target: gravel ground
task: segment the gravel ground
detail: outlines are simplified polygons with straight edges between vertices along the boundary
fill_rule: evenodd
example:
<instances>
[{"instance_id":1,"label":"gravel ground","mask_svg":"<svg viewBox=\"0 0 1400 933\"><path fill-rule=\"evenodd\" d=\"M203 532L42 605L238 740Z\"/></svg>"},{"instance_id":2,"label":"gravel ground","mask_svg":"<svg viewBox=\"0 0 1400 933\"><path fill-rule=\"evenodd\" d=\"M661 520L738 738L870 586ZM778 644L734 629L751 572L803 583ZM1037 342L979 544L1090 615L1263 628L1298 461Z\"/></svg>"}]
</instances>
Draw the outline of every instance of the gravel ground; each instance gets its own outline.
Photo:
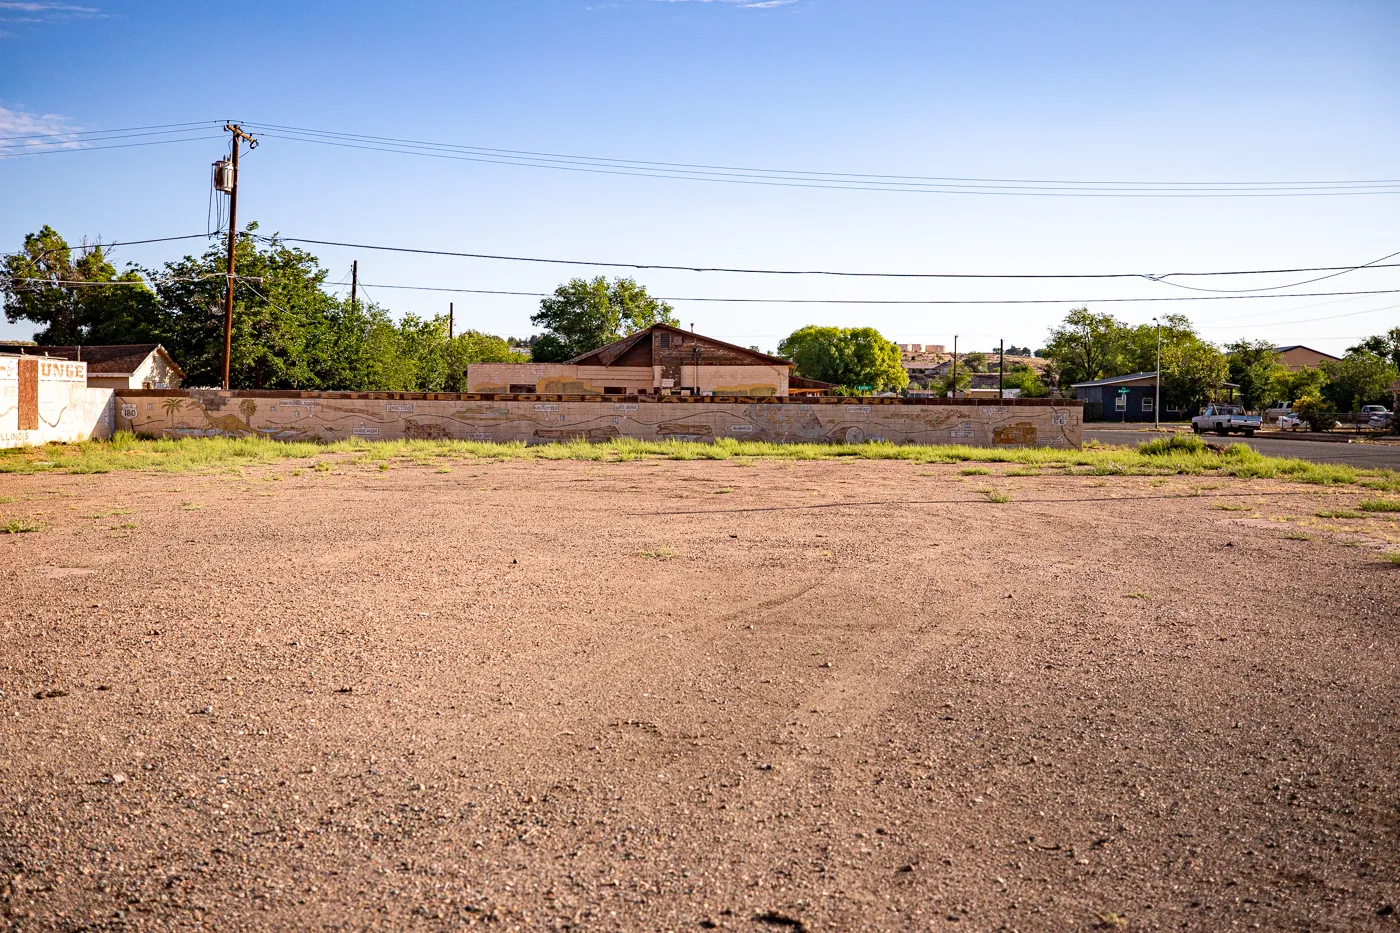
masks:
<instances>
[{"instance_id":1,"label":"gravel ground","mask_svg":"<svg viewBox=\"0 0 1400 933\"><path fill-rule=\"evenodd\" d=\"M1400 569L1378 557L1397 524L1382 516L1337 528L1307 523L1316 510L1353 503L1359 494L1268 482L961 475L959 468L894 462L470 462L377 468L345 462L329 473L277 465L224 475L4 476L5 515L39 521L39 532L0 536L0 927L18 930L771 930L1392 930L1400 916Z\"/></svg>"}]
</instances>

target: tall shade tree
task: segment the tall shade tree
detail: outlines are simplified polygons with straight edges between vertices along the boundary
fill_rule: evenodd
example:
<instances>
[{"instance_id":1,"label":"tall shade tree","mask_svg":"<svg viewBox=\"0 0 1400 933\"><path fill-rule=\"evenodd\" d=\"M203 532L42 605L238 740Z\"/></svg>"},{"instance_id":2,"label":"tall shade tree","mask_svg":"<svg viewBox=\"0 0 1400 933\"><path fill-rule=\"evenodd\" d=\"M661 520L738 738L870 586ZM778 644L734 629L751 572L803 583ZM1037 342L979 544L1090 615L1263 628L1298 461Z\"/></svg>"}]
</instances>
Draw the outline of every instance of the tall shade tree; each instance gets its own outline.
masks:
<instances>
[{"instance_id":1,"label":"tall shade tree","mask_svg":"<svg viewBox=\"0 0 1400 933\"><path fill-rule=\"evenodd\" d=\"M389 311L371 302L337 298L324 290L326 275L315 256L273 240L262 246L251 223L236 241L240 277L235 287L231 381L234 388L293 388L362 391L465 391L468 364L526 360L503 339L471 331L449 340L446 316L426 320L410 315L395 322ZM65 240L46 226L0 267L1 283L10 320L28 320L44 326L36 337L43 343L163 343L186 371L188 386L217 385L222 373L225 250L213 245L202 255L168 263L159 271L117 273L98 248L80 250L75 262Z\"/></svg>"},{"instance_id":2,"label":"tall shade tree","mask_svg":"<svg viewBox=\"0 0 1400 933\"><path fill-rule=\"evenodd\" d=\"M0 293L4 299L6 318L12 323L24 320L40 326L34 337L39 343L65 345L105 343L150 342L161 329L160 312L155 296L138 272L130 269L119 274L100 245L72 247L51 227L45 224L38 233L26 235L21 250L6 257L0 267Z\"/></svg>"},{"instance_id":3,"label":"tall shade tree","mask_svg":"<svg viewBox=\"0 0 1400 933\"><path fill-rule=\"evenodd\" d=\"M532 316L532 323L545 329L532 346L532 359L541 362L562 362L605 345L631 333L659 323L678 325L671 305L649 296L645 288L630 278L616 278L611 282L601 276L593 279L576 278L559 286L551 296L541 300L539 311Z\"/></svg>"},{"instance_id":4,"label":"tall shade tree","mask_svg":"<svg viewBox=\"0 0 1400 933\"><path fill-rule=\"evenodd\" d=\"M1305 397L1321 399L1327 382L1326 374L1317 368L1302 367L1294 372L1280 366L1273 376L1269 394L1273 400L1293 406L1299 400Z\"/></svg>"},{"instance_id":5,"label":"tall shade tree","mask_svg":"<svg viewBox=\"0 0 1400 933\"><path fill-rule=\"evenodd\" d=\"M1278 351L1274 344L1266 340L1251 341L1242 339L1226 345L1229 381L1237 385L1241 403L1249 410L1258 410L1279 399L1274 390L1279 386L1278 373L1287 369L1278 362Z\"/></svg>"},{"instance_id":6,"label":"tall shade tree","mask_svg":"<svg viewBox=\"0 0 1400 933\"><path fill-rule=\"evenodd\" d=\"M868 327L846 328L809 325L794 332L778 344L778 355L794 362L798 375L836 384L849 391L896 391L905 389L910 378L901 364L901 355L897 345L883 337L876 329Z\"/></svg>"},{"instance_id":7,"label":"tall shade tree","mask_svg":"<svg viewBox=\"0 0 1400 933\"><path fill-rule=\"evenodd\" d=\"M1387 389L1398 377L1397 368L1387 359L1367 350L1351 350L1340 360L1324 360L1320 366L1328 381L1323 390L1323 397L1337 411L1358 411L1363 405L1383 403L1389 399Z\"/></svg>"},{"instance_id":8,"label":"tall shade tree","mask_svg":"<svg viewBox=\"0 0 1400 933\"><path fill-rule=\"evenodd\" d=\"M1386 359L1394 366L1400 369L1400 327L1392 328L1384 334L1368 337L1355 346L1348 348L1348 354L1359 351L1366 351Z\"/></svg>"},{"instance_id":9,"label":"tall shade tree","mask_svg":"<svg viewBox=\"0 0 1400 933\"><path fill-rule=\"evenodd\" d=\"M1122 368L1126 357L1126 325L1107 314L1090 312L1087 307L1070 310L1063 322L1051 331L1042 355L1051 360L1055 375L1062 389L1074 383L1093 380L1130 371Z\"/></svg>"}]
</instances>

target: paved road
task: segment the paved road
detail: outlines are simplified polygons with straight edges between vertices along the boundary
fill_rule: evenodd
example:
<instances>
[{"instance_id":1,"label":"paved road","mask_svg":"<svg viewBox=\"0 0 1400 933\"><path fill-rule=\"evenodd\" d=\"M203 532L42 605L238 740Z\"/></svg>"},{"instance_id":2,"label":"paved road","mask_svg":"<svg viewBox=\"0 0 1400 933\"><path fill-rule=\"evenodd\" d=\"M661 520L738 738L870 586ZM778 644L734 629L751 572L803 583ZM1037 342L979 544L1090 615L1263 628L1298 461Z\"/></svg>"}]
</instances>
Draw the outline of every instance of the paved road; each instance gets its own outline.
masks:
<instances>
[{"instance_id":1,"label":"paved road","mask_svg":"<svg viewBox=\"0 0 1400 933\"><path fill-rule=\"evenodd\" d=\"M1400 446L1357 444L1296 440L1257 434L1254 438L1246 440L1238 436L1231 436L1230 443L1246 443L1265 455L1300 458L1325 463L1347 464L1363 468L1381 468L1400 469ZM1104 444L1138 445L1154 436L1144 431L1087 427L1084 432L1085 439L1096 439ZM1210 434L1205 440L1216 442L1226 441Z\"/></svg>"}]
</instances>

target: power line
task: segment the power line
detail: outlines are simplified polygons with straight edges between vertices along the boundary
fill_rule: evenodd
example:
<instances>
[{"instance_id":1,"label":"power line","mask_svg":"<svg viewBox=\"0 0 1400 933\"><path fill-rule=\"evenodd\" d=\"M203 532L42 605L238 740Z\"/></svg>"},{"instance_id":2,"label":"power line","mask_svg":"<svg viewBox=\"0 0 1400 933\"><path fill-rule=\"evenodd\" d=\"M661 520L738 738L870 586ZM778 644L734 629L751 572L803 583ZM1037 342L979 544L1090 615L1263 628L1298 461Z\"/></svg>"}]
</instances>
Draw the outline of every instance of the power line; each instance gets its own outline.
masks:
<instances>
[{"instance_id":1,"label":"power line","mask_svg":"<svg viewBox=\"0 0 1400 933\"><path fill-rule=\"evenodd\" d=\"M1400 193L1400 179L1282 182L1166 182L997 179L855 173L839 173L619 159L485 147L320 130L275 124L248 124L257 126L267 135L297 141L348 148L525 167L687 180L800 187L940 193L1112 197L1244 197Z\"/></svg>"},{"instance_id":2,"label":"power line","mask_svg":"<svg viewBox=\"0 0 1400 933\"><path fill-rule=\"evenodd\" d=\"M1400 289L1339 292L1274 294L1244 294L1127 298L1025 299L864 299L784 298L673 296L654 296L657 300L683 302L774 304L867 305L1015 305L1064 304L1085 305L1111 303L1206 301L1336 296L1341 295L1357 296L1400 293ZM376 283L374 288L452 293L501 295L532 297L549 297L549 293L420 286ZM362 289L367 283L360 282Z\"/></svg>"},{"instance_id":3,"label":"power line","mask_svg":"<svg viewBox=\"0 0 1400 933\"><path fill-rule=\"evenodd\" d=\"M1068 279L1143 279L1156 282L1172 277L1202 277L1248 275L1287 274L1326 271L1348 272L1364 268L1380 269L1400 267L1400 263L1390 264L1369 264L1352 266L1198 272L1178 272L1156 275L1144 273L1049 274L919 273L866 272L825 270L792 270L614 262L474 253L433 249L363 244L294 237L253 236L268 243L289 242L357 249L489 260L645 270L795 276L812 275L865 278L1035 280Z\"/></svg>"},{"instance_id":4,"label":"power line","mask_svg":"<svg viewBox=\"0 0 1400 933\"><path fill-rule=\"evenodd\" d=\"M43 251L33 258L41 258L54 252L103 249L118 246L142 245L151 243L168 242L200 238L208 238L210 234L202 233L188 235L146 239L130 241L115 241L106 243L86 244L81 244L74 246L52 247ZM14 256L29 255L23 250L0 254L6 256Z\"/></svg>"},{"instance_id":5,"label":"power line","mask_svg":"<svg viewBox=\"0 0 1400 933\"><path fill-rule=\"evenodd\" d=\"M78 130L50 133L0 137L0 143L16 140L64 137L65 138L103 134L124 133L137 133L143 131L155 131L164 130L170 132L177 131L181 128L194 127L203 127L219 125L222 121L210 121L180 123L142 126L110 129L106 130Z\"/></svg>"},{"instance_id":6,"label":"power line","mask_svg":"<svg viewBox=\"0 0 1400 933\"><path fill-rule=\"evenodd\" d=\"M89 152L114 149L152 146L223 138L218 135L204 135L189 137L133 143L126 143L109 146L86 146L80 147L58 146L27 151L6 151L0 154L0 158L6 159L26 157L48 154Z\"/></svg>"}]
</instances>

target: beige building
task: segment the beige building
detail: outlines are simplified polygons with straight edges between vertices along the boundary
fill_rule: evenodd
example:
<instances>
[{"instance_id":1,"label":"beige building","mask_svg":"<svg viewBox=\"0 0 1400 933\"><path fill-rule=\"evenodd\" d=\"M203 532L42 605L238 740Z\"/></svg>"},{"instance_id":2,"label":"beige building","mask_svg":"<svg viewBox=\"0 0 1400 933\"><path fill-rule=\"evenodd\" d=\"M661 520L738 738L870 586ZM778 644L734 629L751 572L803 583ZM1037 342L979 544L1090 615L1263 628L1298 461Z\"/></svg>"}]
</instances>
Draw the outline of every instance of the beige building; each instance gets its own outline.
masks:
<instances>
[{"instance_id":1,"label":"beige building","mask_svg":"<svg viewBox=\"0 0 1400 933\"><path fill-rule=\"evenodd\" d=\"M1305 367L1316 368L1324 361L1338 361L1338 357L1300 345L1291 345L1278 348L1278 359L1281 365L1294 372L1298 371Z\"/></svg>"},{"instance_id":2,"label":"beige building","mask_svg":"<svg viewBox=\"0 0 1400 933\"><path fill-rule=\"evenodd\" d=\"M0 344L0 353L86 363L87 385L94 388L160 389L181 387L185 373L161 344L71 346L19 344Z\"/></svg>"},{"instance_id":3,"label":"beige building","mask_svg":"<svg viewBox=\"0 0 1400 933\"><path fill-rule=\"evenodd\" d=\"M757 396L787 397L797 381L805 392L820 391L825 384L798 379L792 375L792 362L667 325L658 324L563 363L482 363L469 365L467 392L485 394Z\"/></svg>"}]
</instances>

